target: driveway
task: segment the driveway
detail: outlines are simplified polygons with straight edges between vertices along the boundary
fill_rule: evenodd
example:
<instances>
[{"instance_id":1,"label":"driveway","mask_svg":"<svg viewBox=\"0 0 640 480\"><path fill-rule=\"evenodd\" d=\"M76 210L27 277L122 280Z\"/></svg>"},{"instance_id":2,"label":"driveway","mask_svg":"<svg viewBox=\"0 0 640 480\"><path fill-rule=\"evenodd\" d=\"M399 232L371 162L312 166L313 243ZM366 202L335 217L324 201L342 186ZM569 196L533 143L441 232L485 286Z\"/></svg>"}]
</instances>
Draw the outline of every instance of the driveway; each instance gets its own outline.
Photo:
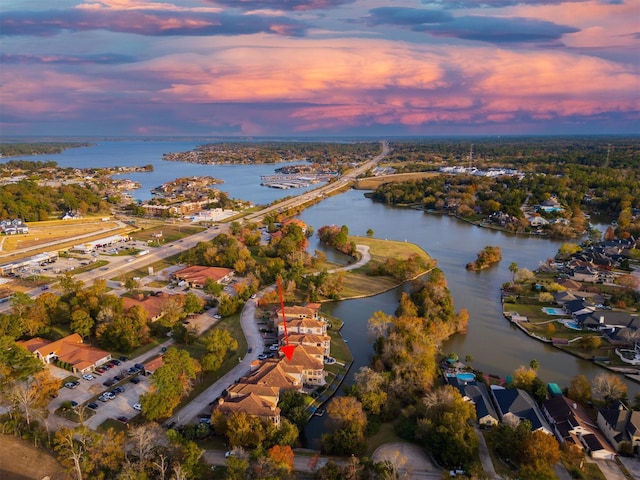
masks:
<instances>
[{"instance_id":1,"label":"driveway","mask_svg":"<svg viewBox=\"0 0 640 480\"><path fill-rule=\"evenodd\" d=\"M442 469L433 464L424 451L418 446L413 444L400 442L395 442L382 445L375 450L372 456L372 460L377 463L387 460L392 463L398 472L405 474L408 478L419 479L441 478L442 474Z\"/></svg>"}]
</instances>

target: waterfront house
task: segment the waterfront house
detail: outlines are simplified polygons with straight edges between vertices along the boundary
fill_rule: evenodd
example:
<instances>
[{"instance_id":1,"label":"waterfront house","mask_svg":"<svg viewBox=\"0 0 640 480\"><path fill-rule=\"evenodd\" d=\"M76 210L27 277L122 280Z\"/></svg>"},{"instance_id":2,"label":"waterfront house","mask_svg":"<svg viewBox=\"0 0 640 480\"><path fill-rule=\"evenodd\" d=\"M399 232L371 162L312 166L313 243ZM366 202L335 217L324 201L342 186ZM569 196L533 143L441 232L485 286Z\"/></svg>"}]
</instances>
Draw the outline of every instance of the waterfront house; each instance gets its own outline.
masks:
<instances>
[{"instance_id":1,"label":"waterfront house","mask_svg":"<svg viewBox=\"0 0 640 480\"><path fill-rule=\"evenodd\" d=\"M327 335L301 334L293 333L288 335L289 344L296 345L301 345L321 348L323 350L324 356L330 356L331 337ZM282 336L281 338L281 344L282 342Z\"/></svg>"},{"instance_id":2,"label":"waterfront house","mask_svg":"<svg viewBox=\"0 0 640 480\"><path fill-rule=\"evenodd\" d=\"M309 318L302 318L300 319L288 320L286 323L287 332L290 334L306 334L326 336L327 330L327 323L322 321ZM284 323L278 323L278 336L284 335L284 331L285 327Z\"/></svg>"},{"instance_id":3,"label":"waterfront house","mask_svg":"<svg viewBox=\"0 0 640 480\"><path fill-rule=\"evenodd\" d=\"M553 431L539 408L530 394L520 389L511 388L507 389L493 385L491 388L491 394L497 409L501 421L517 421L528 420L531 424L532 431L542 431L553 436Z\"/></svg>"},{"instance_id":4,"label":"waterfront house","mask_svg":"<svg viewBox=\"0 0 640 480\"><path fill-rule=\"evenodd\" d=\"M51 341L36 337L29 340L17 342L32 353L46 365L57 361L69 365L71 369L74 373L81 374L87 373L91 371L96 367L105 363L112 359L109 352L84 344L82 338L79 334L75 333L55 341Z\"/></svg>"},{"instance_id":5,"label":"waterfront house","mask_svg":"<svg viewBox=\"0 0 640 480\"><path fill-rule=\"evenodd\" d=\"M615 449L609 444L597 425L593 422L584 408L567 397L560 395L545 400L542 405L542 410L549 422L557 439L561 443L567 443L575 445L586 451L592 458L603 459L613 459L616 454Z\"/></svg>"},{"instance_id":6,"label":"waterfront house","mask_svg":"<svg viewBox=\"0 0 640 480\"><path fill-rule=\"evenodd\" d=\"M595 311L597 307L590 302L580 299L569 301L563 304L563 308L567 314L571 315L575 319L580 315L589 314Z\"/></svg>"},{"instance_id":7,"label":"waterfront house","mask_svg":"<svg viewBox=\"0 0 640 480\"><path fill-rule=\"evenodd\" d=\"M467 380L463 377L459 377L454 374L449 374L444 376L446 382L459 390L464 400L468 401L474 404L476 411L476 416L478 424L483 425L497 425L499 421L499 417L492 403L488 392L485 385L474 380Z\"/></svg>"},{"instance_id":8,"label":"waterfront house","mask_svg":"<svg viewBox=\"0 0 640 480\"><path fill-rule=\"evenodd\" d=\"M617 451L620 451L622 445L626 442L630 444L634 451L637 451L640 446L640 412L629 410L622 402L618 402L617 408L607 409L600 409L598 412L597 423L604 435Z\"/></svg>"}]
</instances>

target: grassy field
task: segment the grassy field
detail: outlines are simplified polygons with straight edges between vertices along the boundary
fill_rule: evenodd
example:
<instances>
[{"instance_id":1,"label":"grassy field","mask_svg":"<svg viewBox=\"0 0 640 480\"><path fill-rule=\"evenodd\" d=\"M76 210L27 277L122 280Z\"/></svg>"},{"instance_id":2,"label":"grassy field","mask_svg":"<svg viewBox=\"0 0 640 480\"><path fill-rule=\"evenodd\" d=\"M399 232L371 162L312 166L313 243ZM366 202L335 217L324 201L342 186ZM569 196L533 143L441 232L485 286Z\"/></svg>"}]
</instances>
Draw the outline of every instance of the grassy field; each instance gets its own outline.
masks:
<instances>
[{"instance_id":1,"label":"grassy field","mask_svg":"<svg viewBox=\"0 0 640 480\"><path fill-rule=\"evenodd\" d=\"M130 234L133 239L147 242L160 240L161 243L166 243L173 242L205 230L203 227L188 225L160 223L162 224L154 224L150 225Z\"/></svg>"},{"instance_id":2,"label":"grassy field","mask_svg":"<svg viewBox=\"0 0 640 480\"><path fill-rule=\"evenodd\" d=\"M371 269L371 263L383 263L387 258L402 259L406 259L413 255L418 255L425 259L430 259L429 255L417 245L411 243L378 239L366 237L349 237L358 245L366 245L370 247L371 262L359 268L345 272L341 299L374 295L396 287L399 283L397 280L386 276L374 276L368 275Z\"/></svg>"},{"instance_id":3,"label":"grassy field","mask_svg":"<svg viewBox=\"0 0 640 480\"><path fill-rule=\"evenodd\" d=\"M437 172L416 172L414 173L410 173L387 175L358 179L355 184L355 189L368 190L373 190L383 184L390 183L397 183L431 177L441 174Z\"/></svg>"},{"instance_id":4,"label":"grassy field","mask_svg":"<svg viewBox=\"0 0 640 480\"><path fill-rule=\"evenodd\" d=\"M56 220L37 222L28 222L29 234L3 236L2 253L15 253L12 259L24 256L30 256L40 252L63 249L77 244L83 241L90 241L113 235L127 233L131 228L121 228L119 223L112 221L103 222L99 217L74 220ZM31 250L20 254L24 249L43 246L35 250ZM76 237L84 236L81 241Z\"/></svg>"}]
</instances>

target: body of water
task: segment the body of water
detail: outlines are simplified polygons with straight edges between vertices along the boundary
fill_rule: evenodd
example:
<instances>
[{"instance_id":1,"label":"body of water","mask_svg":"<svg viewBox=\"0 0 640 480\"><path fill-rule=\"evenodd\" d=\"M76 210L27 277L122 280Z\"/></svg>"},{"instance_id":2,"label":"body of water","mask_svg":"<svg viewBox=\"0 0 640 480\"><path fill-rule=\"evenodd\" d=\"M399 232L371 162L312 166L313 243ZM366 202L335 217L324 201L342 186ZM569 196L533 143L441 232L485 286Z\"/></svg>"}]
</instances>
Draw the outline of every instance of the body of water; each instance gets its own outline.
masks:
<instances>
[{"instance_id":1,"label":"body of water","mask_svg":"<svg viewBox=\"0 0 640 480\"><path fill-rule=\"evenodd\" d=\"M182 177L197 176L209 176L225 180L223 184L213 187L226 192L233 198L247 200L257 205L266 205L276 200L290 196L294 196L317 187L317 185L296 189L282 190L261 186L261 175L274 175L275 169L291 163L247 165L205 165L181 162L165 161L161 159L164 153L189 151L204 143L191 141L123 141L100 141L94 146L68 149L59 154L3 158L3 163L10 160L55 161L60 167L85 168L124 166L122 167L154 165L154 172L137 172L119 175L115 178L124 178L141 183L141 188L129 192L135 200L147 200L152 197L150 190L162 184Z\"/></svg>"}]
</instances>

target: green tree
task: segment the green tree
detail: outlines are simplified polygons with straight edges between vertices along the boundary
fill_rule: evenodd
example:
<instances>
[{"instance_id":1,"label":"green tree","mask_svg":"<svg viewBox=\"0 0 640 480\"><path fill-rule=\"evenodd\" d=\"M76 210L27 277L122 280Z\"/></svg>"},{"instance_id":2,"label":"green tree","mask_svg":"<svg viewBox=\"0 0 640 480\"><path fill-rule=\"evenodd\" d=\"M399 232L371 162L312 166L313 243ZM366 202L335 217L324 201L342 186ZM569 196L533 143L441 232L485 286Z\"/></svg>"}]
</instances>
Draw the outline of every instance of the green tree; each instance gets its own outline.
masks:
<instances>
[{"instance_id":1,"label":"green tree","mask_svg":"<svg viewBox=\"0 0 640 480\"><path fill-rule=\"evenodd\" d=\"M78 309L73 312L71 317L70 328L72 332L77 333L82 337L85 338L90 335L95 322L88 312L82 309Z\"/></svg>"},{"instance_id":2,"label":"green tree","mask_svg":"<svg viewBox=\"0 0 640 480\"><path fill-rule=\"evenodd\" d=\"M237 350L238 344L237 340L232 337L228 330L219 328L216 328L202 338L204 344L208 353L203 356L202 361L202 367L204 371L213 371L219 369L228 353Z\"/></svg>"},{"instance_id":3,"label":"green tree","mask_svg":"<svg viewBox=\"0 0 640 480\"><path fill-rule=\"evenodd\" d=\"M200 370L200 365L196 360L190 357L187 351L174 348L169 348L163 358L163 365L156 370L150 380L152 387L150 391L139 398L145 417L152 421L170 416L181 399L189 393Z\"/></svg>"},{"instance_id":4,"label":"green tree","mask_svg":"<svg viewBox=\"0 0 640 480\"><path fill-rule=\"evenodd\" d=\"M464 400L456 388L450 386L446 386L434 390L425 397L424 404L426 408L425 415L418 419L416 436L423 442L424 446L432 452L440 462L449 467L463 466L467 467L477 455L479 443L474 431L470 424L476 417L474 405Z\"/></svg>"},{"instance_id":5,"label":"green tree","mask_svg":"<svg viewBox=\"0 0 640 480\"><path fill-rule=\"evenodd\" d=\"M368 230L367 228L366 235L368 237L372 237L374 236L374 232L373 229L369 228Z\"/></svg>"},{"instance_id":6,"label":"green tree","mask_svg":"<svg viewBox=\"0 0 640 480\"><path fill-rule=\"evenodd\" d=\"M207 294L211 296L216 297L222 293L224 287L216 281L211 278L206 278L203 289Z\"/></svg>"}]
</instances>

